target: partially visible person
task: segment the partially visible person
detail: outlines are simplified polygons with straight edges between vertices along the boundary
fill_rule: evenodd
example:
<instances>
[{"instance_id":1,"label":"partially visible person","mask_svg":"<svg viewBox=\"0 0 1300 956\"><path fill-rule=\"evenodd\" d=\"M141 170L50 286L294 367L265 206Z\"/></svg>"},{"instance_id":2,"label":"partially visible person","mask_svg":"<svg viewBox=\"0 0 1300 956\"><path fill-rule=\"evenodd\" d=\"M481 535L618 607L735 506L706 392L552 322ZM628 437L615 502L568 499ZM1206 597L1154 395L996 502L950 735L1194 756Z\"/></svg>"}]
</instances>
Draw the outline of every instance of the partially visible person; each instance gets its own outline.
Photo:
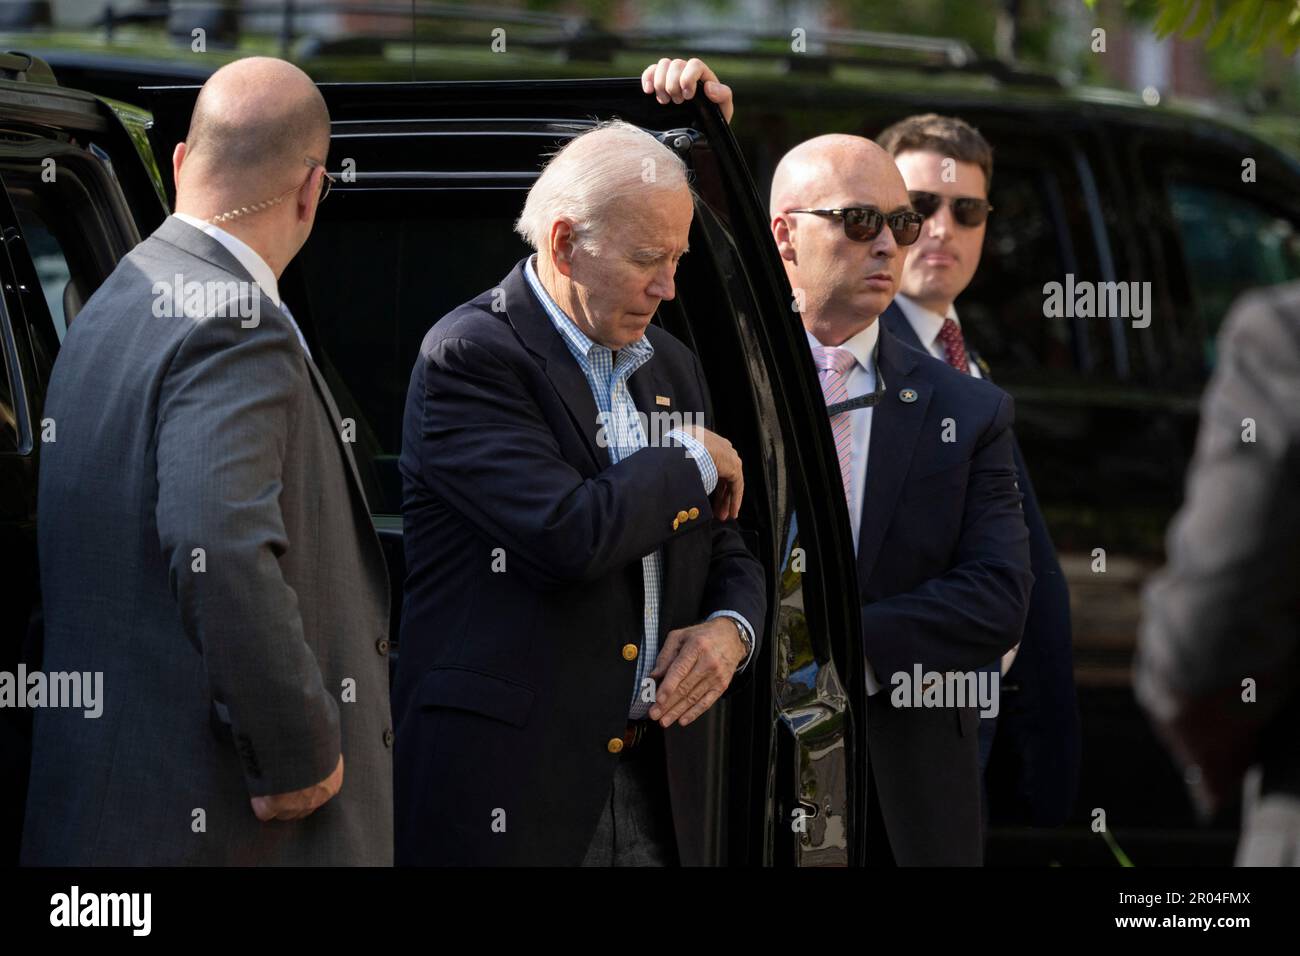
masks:
<instances>
[{"instance_id":1,"label":"partially visible person","mask_svg":"<svg viewBox=\"0 0 1300 956\"><path fill-rule=\"evenodd\" d=\"M713 71L698 57L687 60L665 58L645 67L641 76L643 92L654 95L662 105L671 102L679 104L694 97L697 89L701 89L707 98L718 106L725 120L729 123L734 113L733 93L729 86L721 82Z\"/></svg>"},{"instance_id":2,"label":"partially visible person","mask_svg":"<svg viewBox=\"0 0 1300 956\"><path fill-rule=\"evenodd\" d=\"M1198 810L1208 819L1235 802L1244 792L1243 830L1237 856L1238 865L1300 866L1300 315L1300 282L1248 294L1236 303L1221 332L1218 363L1202 403L1202 421L1183 506L1168 531L1168 565L1148 584L1134 670L1136 695L1186 774Z\"/></svg>"},{"instance_id":3,"label":"partially visible person","mask_svg":"<svg viewBox=\"0 0 1300 956\"><path fill-rule=\"evenodd\" d=\"M980 753L993 818L1040 826L1060 825L1068 818L1078 790L1081 745L1077 696L1073 675L1072 634L1068 589L1020 447L1013 437L1012 444L1030 544L1034 583L1022 641L989 669L1001 675L999 716L980 719ZM972 377L993 379L991 368L980 359L958 316L955 303L978 270L990 207L988 197L993 171L993 149L978 131L959 118L925 114L905 118L883 131L876 139L894 158L906 185L912 206L926 218L918 241L907 248L899 292L881 320L899 339L940 359Z\"/></svg>"},{"instance_id":4,"label":"partially visible person","mask_svg":"<svg viewBox=\"0 0 1300 956\"><path fill-rule=\"evenodd\" d=\"M80 710L44 709L36 714L22 861L34 865L389 865L393 859L387 569L335 403L278 288L278 278L309 236L324 191L331 122L322 95L304 72L282 60L252 56L214 72L198 96L186 140L173 151L176 213L125 257L72 323L53 369L44 415L55 423L56 438L41 449L38 522L46 672L102 672L102 714L88 720Z\"/></svg>"}]
</instances>

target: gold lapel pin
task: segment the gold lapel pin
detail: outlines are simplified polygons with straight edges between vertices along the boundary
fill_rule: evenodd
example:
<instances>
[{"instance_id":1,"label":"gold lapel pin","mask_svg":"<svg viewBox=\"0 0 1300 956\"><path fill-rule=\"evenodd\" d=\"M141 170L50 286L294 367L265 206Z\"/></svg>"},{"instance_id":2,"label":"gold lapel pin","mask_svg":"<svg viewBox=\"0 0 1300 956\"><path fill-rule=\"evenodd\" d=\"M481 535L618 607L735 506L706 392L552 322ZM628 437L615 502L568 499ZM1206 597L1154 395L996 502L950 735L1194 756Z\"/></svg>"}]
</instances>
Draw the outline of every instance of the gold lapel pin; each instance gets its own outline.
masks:
<instances>
[{"instance_id":1,"label":"gold lapel pin","mask_svg":"<svg viewBox=\"0 0 1300 956\"><path fill-rule=\"evenodd\" d=\"M669 397L660 395L655 395L655 401L657 406L663 406L667 407L671 405L671 401Z\"/></svg>"}]
</instances>

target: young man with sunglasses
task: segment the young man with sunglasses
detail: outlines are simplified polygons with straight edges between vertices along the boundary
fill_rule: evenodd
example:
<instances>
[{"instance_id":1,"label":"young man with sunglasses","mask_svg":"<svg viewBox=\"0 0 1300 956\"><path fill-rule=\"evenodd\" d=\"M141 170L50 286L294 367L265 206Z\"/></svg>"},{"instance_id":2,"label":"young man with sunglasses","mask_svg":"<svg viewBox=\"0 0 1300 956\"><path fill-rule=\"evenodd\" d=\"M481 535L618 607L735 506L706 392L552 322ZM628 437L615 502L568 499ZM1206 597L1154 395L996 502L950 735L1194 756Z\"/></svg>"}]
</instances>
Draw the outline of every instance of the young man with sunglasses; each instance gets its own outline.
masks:
<instances>
[{"instance_id":1,"label":"young man with sunglasses","mask_svg":"<svg viewBox=\"0 0 1300 956\"><path fill-rule=\"evenodd\" d=\"M1059 825L1067 818L1077 789L1080 757L1079 722L1073 672L1068 588L1018 445L1013 446L1035 577L1022 643L989 668L1001 674L999 715L980 720L980 768L988 768L988 792L993 813L1000 818L1043 826ZM907 187L912 208L925 218L918 240L906 250L899 293L880 318L884 328L904 342L930 354L975 378L992 378L991 370L969 343L954 304L971 281L980 262L987 220L993 209L987 198L993 170L992 148L978 131L959 118L927 114L905 118L882 132L876 141L894 158Z\"/></svg>"},{"instance_id":2,"label":"young man with sunglasses","mask_svg":"<svg viewBox=\"0 0 1300 956\"><path fill-rule=\"evenodd\" d=\"M795 146L779 163L771 186L770 223L826 398L856 551L867 671L868 859L872 864L977 865L982 861L981 787L977 739L980 706L947 690L975 683L963 676L998 659L1019 640L1030 586L1029 551L1012 456L1012 400L1000 390L904 345L876 321L900 288L905 251L921 237L923 218L912 209L903 180L888 153L862 137L829 134Z\"/></svg>"}]
</instances>

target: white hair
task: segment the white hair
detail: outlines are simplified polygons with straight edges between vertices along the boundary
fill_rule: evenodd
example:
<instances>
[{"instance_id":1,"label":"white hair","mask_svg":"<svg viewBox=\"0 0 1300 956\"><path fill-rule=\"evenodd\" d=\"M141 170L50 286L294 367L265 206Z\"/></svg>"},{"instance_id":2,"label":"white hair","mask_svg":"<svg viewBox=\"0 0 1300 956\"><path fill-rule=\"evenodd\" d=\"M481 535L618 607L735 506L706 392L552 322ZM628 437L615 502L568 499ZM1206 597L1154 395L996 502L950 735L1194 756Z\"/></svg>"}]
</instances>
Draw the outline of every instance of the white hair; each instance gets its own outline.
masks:
<instances>
[{"instance_id":1,"label":"white hair","mask_svg":"<svg viewBox=\"0 0 1300 956\"><path fill-rule=\"evenodd\" d=\"M689 189L686 165L680 157L645 130L621 120L606 121L572 139L551 158L529 192L522 212L515 224L515 231L539 253L548 246L551 228L557 218L571 222L578 244L591 255L599 255L601 231L607 213L618 201L650 189Z\"/></svg>"}]
</instances>

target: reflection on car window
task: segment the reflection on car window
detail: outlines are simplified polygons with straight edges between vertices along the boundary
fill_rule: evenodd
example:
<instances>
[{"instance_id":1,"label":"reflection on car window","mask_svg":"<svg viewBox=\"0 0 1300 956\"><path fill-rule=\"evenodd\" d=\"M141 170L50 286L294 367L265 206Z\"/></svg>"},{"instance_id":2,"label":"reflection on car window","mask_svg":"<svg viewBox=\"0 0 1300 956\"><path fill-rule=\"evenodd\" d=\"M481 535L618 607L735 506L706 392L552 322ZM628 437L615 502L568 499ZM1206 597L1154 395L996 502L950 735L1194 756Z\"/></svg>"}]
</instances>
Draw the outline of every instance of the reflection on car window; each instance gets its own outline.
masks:
<instances>
[{"instance_id":1,"label":"reflection on car window","mask_svg":"<svg viewBox=\"0 0 1300 956\"><path fill-rule=\"evenodd\" d=\"M990 196L994 211L989 218L980 268L967 291L957 301L958 312L972 330L972 338L999 378L1076 370L1070 319L1044 316L1044 282L1063 273L1058 224L1054 221L1042 177L1023 169L998 169Z\"/></svg>"},{"instance_id":2,"label":"reflection on car window","mask_svg":"<svg viewBox=\"0 0 1300 956\"><path fill-rule=\"evenodd\" d=\"M1171 209L1182 241L1196 309L1207 335L1204 345L1208 365L1212 363L1214 340L1233 300L1247 289L1277 284L1300 278L1300 234L1297 224L1258 202L1221 189L1188 182L1173 181L1170 186Z\"/></svg>"},{"instance_id":3,"label":"reflection on car window","mask_svg":"<svg viewBox=\"0 0 1300 956\"><path fill-rule=\"evenodd\" d=\"M8 369L8 356L0 350L0 454L12 453L18 450L18 435L17 418L12 387ZM0 316L0 320L4 320L4 316Z\"/></svg>"},{"instance_id":4,"label":"reflection on car window","mask_svg":"<svg viewBox=\"0 0 1300 956\"><path fill-rule=\"evenodd\" d=\"M64 307L64 295L71 277L65 253L53 234L41 218L29 209L17 205L16 210L25 242L27 246L55 328L60 342L65 337L67 328Z\"/></svg>"}]
</instances>

